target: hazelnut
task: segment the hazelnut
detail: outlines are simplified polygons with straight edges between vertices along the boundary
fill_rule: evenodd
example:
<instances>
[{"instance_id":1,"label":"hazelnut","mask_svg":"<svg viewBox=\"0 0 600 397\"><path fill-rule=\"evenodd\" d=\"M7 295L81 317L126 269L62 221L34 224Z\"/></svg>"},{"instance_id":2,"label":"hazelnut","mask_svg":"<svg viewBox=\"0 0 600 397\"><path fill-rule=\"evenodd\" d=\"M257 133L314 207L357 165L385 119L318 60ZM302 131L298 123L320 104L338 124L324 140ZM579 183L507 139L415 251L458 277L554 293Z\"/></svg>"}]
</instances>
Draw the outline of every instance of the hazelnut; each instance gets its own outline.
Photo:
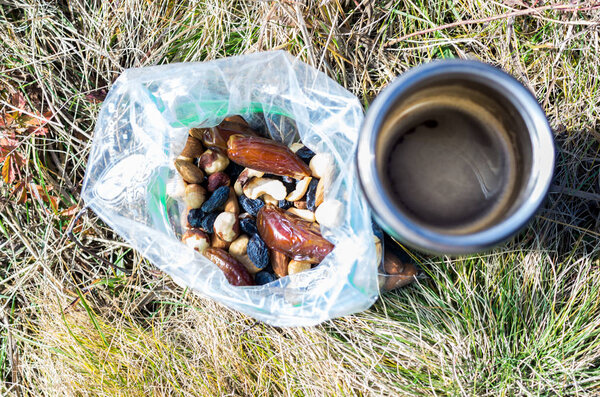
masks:
<instances>
[{"instance_id":1,"label":"hazelnut","mask_svg":"<svg viewBox=\"0 0 600 397\"><path fill-rule=\"evenodd\" d=\"M189 184L185 189L185 201L189 208L193 209L200 208L205 201L206 197L206 191L201 185L195 184Z\"/></svg>"},{"instance_id":2,"label":"hazelnut","mask_svg":"<svg viewBox=\"0 0 600 397\"><path fill-rule=\"evenodd\" d=\"M307 261L303 261L291 260L288 265L288 274L290 275L295 274L311 269L311 263Z\"/></svg>"},{"instance_id":3,"label":"hazelnut","mask_svg":"<svg viewBox=\"0 0 600 397\"><path fill-rule=\"evenodd\" d=\"M223 240L215 233L213 233L211 239L211 247L216 248L226 249L229 247L230 243Z\"/></svg>"},{"instance_id":4,"label":"hazelnut","mask_svg":"<svg viewBox=\"0 0 600 397\"><path fill-rule=\"evenodd\" d=\"M207 183L207 191L212 192L218 188L222 186L230 186L230 179L228 175L221 171L209 175Z\"/></svg>"},{"instance_id":5,"label":"hazelnut","mask_svg":"<svg viewBox=\"0 0 600 397\"><path fill-rule=\"evenodd\" d=\"M182 237L182 242L187 246L201 253L207 248L210 247L210 240L208 235L199 229L193 228L186 231Z\"/></svg>"},{"instance_id":6,"label":"hazelnut","mask_svg":"<svg viewBox=\"0 0 600 397\"><path fill-rule=\"evenodd\" d=\"M245 196L251 199L256 199L264 194L268 194L276 200L281 200L285 199L287 192L284 184L280 181L275 179L265 178L257 178L255 177L248 182L243 188L243 192Z\"/></svg>"},{"instance_id":7,"label":"hazelnut","mask_svg":"<svg viewBox=\"0 0 600 397\"><path fill-rule=\"evenodd\" d=\"M249 168L245 168L240 174L237 179L234 185L235 193L240 197L243 193L243 188L254 176L259 178L263 176L265 172L254 170Z\"/></svg>"},{"instance_id":8,"label":"hazelnut","mask_svg":"<svg viewBox=\"0 0 600 397\"><path fill-rule=\"evenodd\" d=\"M213 228L216 235L217 234L219 238L226 242L230 242L234 241L239 234L239 227L237 217L235 214L228 212L223 212L216 217Z\"/></svg>"},{"instance_id":9,"label":"hazelnut","mask_svg":"<svg viewBox=\"0 0 600 397\"><path fill-rule=\"evenodd\" d=\"M287 195L286 200L291 202L299 200L305 195L309 185L312 179L312 177L306 177L301 180L297 182L295 189L289 194Z\"/></svg>"},{"instance_id":10,"label":"hazelnut","mask_svg":"<svg viewBox=\"0 0 600 397\"><path fill-rule=\"evenodd\" d=\"M333 228L338 226L342 223L344 216L344 205L338 200L333 199L325 201L316 209L315 214L315 220L322 226Z\"/></svg>"},{"instance_id":11,"label":"hazelnut","mask_svg":"<svg viewBox=\"0 0 600 397\"><path fill-rule=\"evenodd\" d=\"M208 149L200 156L198 164L208 175L213 174L220 171L224 171L229 164L229 159L223 154L217 151L210 149Z\"/></svg>"}]
</instances>

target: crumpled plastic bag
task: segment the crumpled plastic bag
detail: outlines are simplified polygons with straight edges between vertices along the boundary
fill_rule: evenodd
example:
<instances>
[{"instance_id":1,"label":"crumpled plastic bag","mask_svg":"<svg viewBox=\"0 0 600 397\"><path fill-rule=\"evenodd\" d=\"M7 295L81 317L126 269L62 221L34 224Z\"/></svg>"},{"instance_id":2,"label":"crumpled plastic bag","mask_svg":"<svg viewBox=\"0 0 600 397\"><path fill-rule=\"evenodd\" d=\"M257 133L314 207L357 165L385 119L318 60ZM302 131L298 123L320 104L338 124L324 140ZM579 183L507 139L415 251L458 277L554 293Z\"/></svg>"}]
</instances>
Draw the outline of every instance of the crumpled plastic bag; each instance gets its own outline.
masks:
<instances>
[{"instance_id":1,"label":"crumpled plastic bag","mask_svg":"<svg viewBox=\"0 0 600 397\"><path fill-rule=\"evenodd\" d=\"M369 208L361 194L355 172L354 152L364 113L356 97L322 73L281 51L240 56L200 63L183 63L126 70L116 81L102 106L97 122L81 195L88 206L134 248L181 285L257 319L276 326L299 326L314 325L329 319L361 311L371 306L378 296L377 261ZM313 151L330 153L335 160L336 176L324 198L336 198L345 205L344 219L340 226L332 229L322 227L322 235L335 244L335 248L315 269L283 278L264 286L238 287L230 285L216 265L180 242L180 217L186 205L167 194L167 184L178 177L173 161L182 151L190 127L214 127L229 115L240 115L265 134L288 144L299 139Z\"/></svg>"}]
</instances>

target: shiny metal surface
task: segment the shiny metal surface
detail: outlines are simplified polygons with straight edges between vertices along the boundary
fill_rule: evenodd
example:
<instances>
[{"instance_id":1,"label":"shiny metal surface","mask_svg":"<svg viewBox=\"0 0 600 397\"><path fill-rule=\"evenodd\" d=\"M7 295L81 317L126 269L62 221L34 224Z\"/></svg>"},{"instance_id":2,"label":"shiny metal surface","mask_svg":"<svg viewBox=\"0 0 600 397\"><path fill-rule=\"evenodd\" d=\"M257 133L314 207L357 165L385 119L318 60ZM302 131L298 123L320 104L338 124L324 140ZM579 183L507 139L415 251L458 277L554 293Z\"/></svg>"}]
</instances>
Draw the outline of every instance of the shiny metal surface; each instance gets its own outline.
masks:
<instances>
[{"instance_id":1,"label":"shiny metal surface","mask_svg":"<svg viewBox=\"0 0 600 397\"><path fill-rule=\"evenodd\" d=\"M535 213L545 198L553 175L555 154L552 133L542 109L530 92L511 76L489 65L474 61L451 60L432 62L407 72L384 89L368 110L361 130L356 158L360 183L377 221L394 238L415 248L439 254L463 254L483 251L509 238L526 224Z\"/></svg>"}]
</instances>

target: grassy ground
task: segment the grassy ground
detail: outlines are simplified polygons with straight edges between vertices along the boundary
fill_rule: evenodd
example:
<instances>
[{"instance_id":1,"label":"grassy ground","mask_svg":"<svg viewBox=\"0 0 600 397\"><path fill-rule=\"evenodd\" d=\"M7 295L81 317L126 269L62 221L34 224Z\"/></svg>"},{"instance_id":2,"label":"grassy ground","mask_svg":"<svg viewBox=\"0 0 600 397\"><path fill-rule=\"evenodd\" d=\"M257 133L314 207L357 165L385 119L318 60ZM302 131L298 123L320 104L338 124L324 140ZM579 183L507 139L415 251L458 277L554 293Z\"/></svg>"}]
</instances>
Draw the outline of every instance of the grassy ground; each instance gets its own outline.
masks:
<instances>
[{"instance_id":1,"label":"grassy ground","mask_svg":"<svg viewBox=\"0 0 600 397\"><path fill-rule=\"evenodd\" d=\"M591 395L600 394L600 75L600 4L587 2L444 0L352 1L279 2L257 1L75 0L69 1L13 0L0 2L0 113L15 116L14 107L27 110L0 132L14 144L1 155L10 157L0 189L0 394L47 395ZM95 118L105 91L125 68L174 62L205 60L282 47L322 70L357 95L366 105L391 78L422 62L443 57L477 58L505 68L531 89L542 104L555 131L558 153L556 176L548 202L528 228L510 242L488 254L457 258L415 256L430 277L416 284L383 297L368 311L310 328L280 329L266 326L181 289L118 238L92 215L83 218L76 230L90 252L84 252L66 238L64 229L75 213ZM93 260L91 252L134 270L129 277ZM51 121L40 129L29 115L51 116Z\"/></svg>"}]
</instances>

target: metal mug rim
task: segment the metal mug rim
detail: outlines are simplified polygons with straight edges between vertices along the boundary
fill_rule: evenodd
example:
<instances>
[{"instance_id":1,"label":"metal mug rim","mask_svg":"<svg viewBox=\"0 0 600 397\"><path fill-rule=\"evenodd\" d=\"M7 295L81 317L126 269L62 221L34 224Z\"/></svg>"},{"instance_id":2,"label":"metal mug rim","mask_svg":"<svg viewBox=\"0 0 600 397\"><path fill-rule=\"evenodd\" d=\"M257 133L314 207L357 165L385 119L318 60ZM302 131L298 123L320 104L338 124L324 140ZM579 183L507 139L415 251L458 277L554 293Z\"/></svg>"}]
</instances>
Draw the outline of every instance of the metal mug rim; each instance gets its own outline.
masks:
<instances>
[{"instance_id":1,"label":"metal mug rim","mask_svg":"<svg viewBox=\"0 0 600 397\"><path fill-rule=\"evenodd\" d=\"M414 68L395 79L376 98L368 110L360 130L355 158L359 183L376 220L384 230L401 242L418 249L431 253L455 255L474 253L486 250L509 238L526 225L544 201L553 177L555 154L553 135L545 114L534 96L519 82L509 74L489 64L472 60L437 60ZM394 99L399 97L419 82L441 75L465 76L492 86L498 91L518 109L523 109L521 113L526 123L532 143L532 165L531 176L528 181L528 187L531 191L524 204L508 217L486 229L472 233L460 235L443 234L423 227L402 214L389 200L384 199L387 195L379 180L375 158L378 131L385 120L385 117L394 104Z\"/></svg>"}]
</instances>

